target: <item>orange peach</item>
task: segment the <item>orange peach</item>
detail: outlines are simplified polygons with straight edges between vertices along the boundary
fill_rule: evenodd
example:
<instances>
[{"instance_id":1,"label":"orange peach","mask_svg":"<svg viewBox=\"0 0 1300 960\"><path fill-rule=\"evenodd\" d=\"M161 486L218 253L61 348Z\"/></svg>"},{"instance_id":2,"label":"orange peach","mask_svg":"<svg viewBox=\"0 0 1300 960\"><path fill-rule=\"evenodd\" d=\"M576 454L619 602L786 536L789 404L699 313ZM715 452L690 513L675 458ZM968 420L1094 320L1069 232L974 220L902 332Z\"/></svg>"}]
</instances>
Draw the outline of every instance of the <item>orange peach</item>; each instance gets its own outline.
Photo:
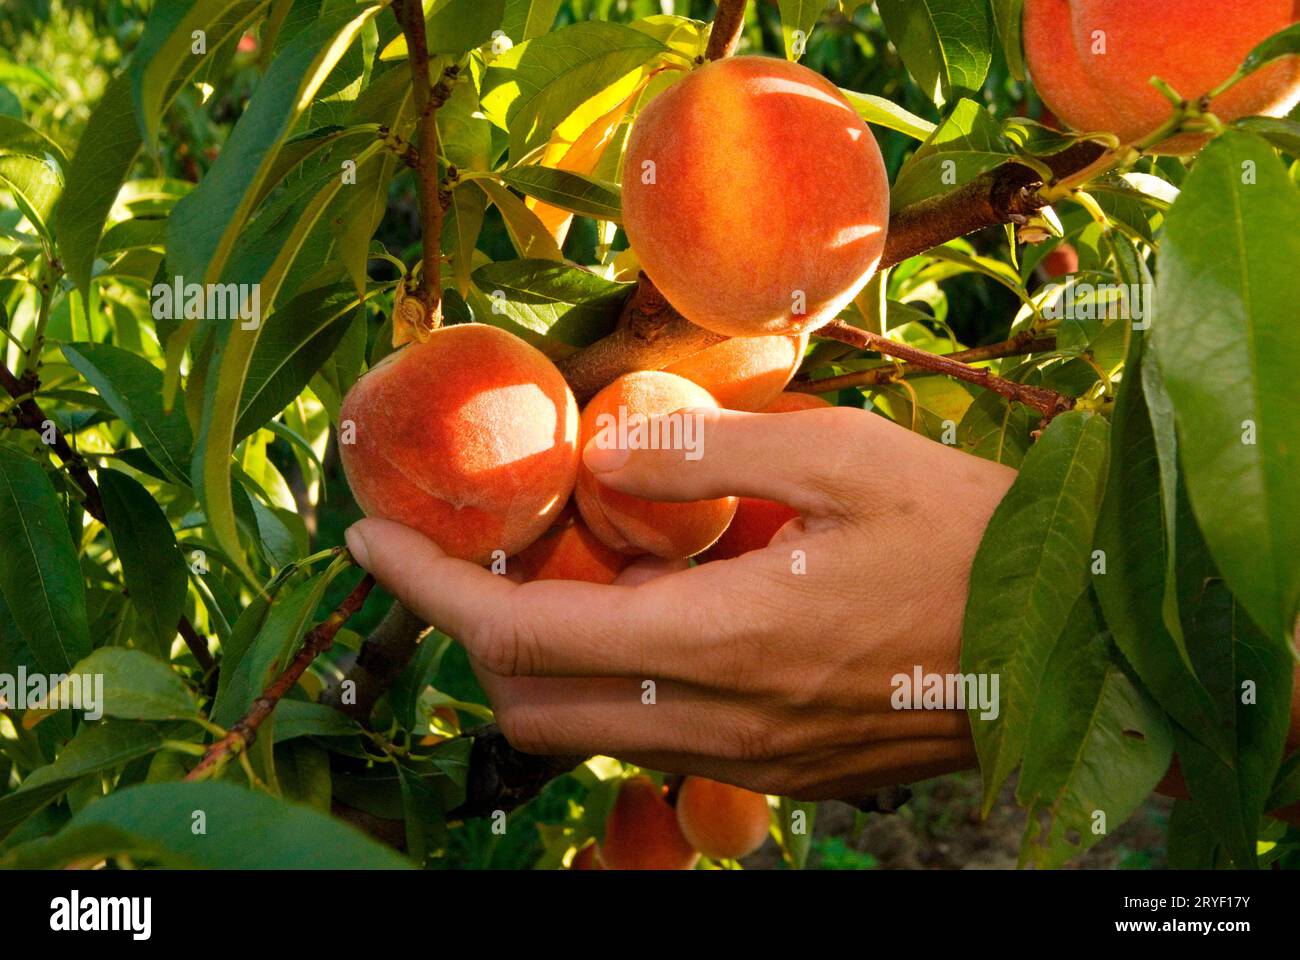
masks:
<instances>
[{"instance_id":1,"label":"orange peach","mask_svg":"<svg viewBox=\"0 0 1300 960\"><path fill-rule=\"evenodd\" d=\"M744 411L760 410L780 393L793 377L802 361L808 340L808 334L798 336L734 337L686 357L664 369L685 378L707 389L721 407Z\"/></svg>"},{"instance_id":2,"label":"orange peach","mask_svg":"<svg viewBox=\"0 0 1300 960\"><path fill-rule=\"evenodd\" d=\"M1253 46L1297 20L1296 0L1158 0L1026 0L1023 28L1027 66L1041 98L1054 114L1075 130L1112 132L1124 143L1136 142L1157 129L1172 113L1172 105L1149 81L1155 75L1168 82L1180 95L1191 100L1204 96L1233 74ZM1252 114L1285 115L1300 99L1300 57L1290 56L1259 70L1214 99L1209 108L1224 122ZM1191 153L1200 147L1207 138L1195 134L1178 136L1154 149L1160 153Z\"/></svg>"},{"instance_id":3,"label":"orange peach","mask_svg":"<svg viewBox=\"0 0 1300 960\"><path fill-rule=\"evenodd\" d=\"M605 870L606 868L602 862L599 845L593 841L576 852L569 866L569 870Z\"/></svg>"},{"instance_id":4,"label":"orange peach","mask_svg":"<svg viewBox=\"0 0 1300 960\"><path fill-rule=\"evenodd\" d=\"M668 559L686 558L703 551L721 535L736 511L736 497L690 502L658 502L618 491L602 484L584 463L580 466L574 495L581 515L596 536L612 548L630 555L649 554ZM682 377L660 371L641 371L623 375L593 397L581 415L580 442L583 448L592 440L603 446L649 446L682 448L682 457L692 456L690 448L699 443L698 421L688 414L678 418L664 416L688 408L717 408L717 403L707 391ZM658 427L651 427L649 420L659 416Z\"/></svg>"},{"instance_id":5,"label":"orange peach","mask_svg":"<svg viewBox=\"0 0 1300 960\"><path fill-rule=\"evenodd\" d=\"M628 564L631 558L609 547L591 532L590 528L578 517L570 516L554 526L535 542L523 550L510 562L520 570L524 582L536 580L575 580L603 584L611 584Z\"/></svg>"},{"instance_id":6,"label":"orange peach","mask_svg":"<svg viewBox=\"0 0 1300 960\"><path fill-rule=\"evenodd\" d=\"M1061 243L1044 256L1040 264L1047 277L1054 278L1069 276L1077 272L1079 267L1079 258L1077 250L1071 245L1066 243Z\"/></svg>"},{"instance_id":7,"label":"orange peach","mask_svg":"<svg viewBox=\"0 0 1300 960\"><path fill-rule=\"evenodd\" d=\"M632 124L623 173L623 223L643 270L676 309L696 324L728 336L791 334L814 329L832 319L873 275L883 252L889 212L888 174L874 136L834 85L810 69L782 59L742 55L703 65L651 101Z\"/></svg>"},{"instance_id":8,"label":"orange peach","mask_svg":"<svg viewBox=\"0 0 1300 960\"><path fill-rule=\"evenodd\" d=\"M730 559L766 547L781 528L799 514L793 508L770 500L741 497L734 517L724 534L700 557L704 561ZM833 406L818 395L784 391L762 410L766 413L779 413Z\"/></svg>"},{"instance_id":9,"label":"orange peach","mask_svg":"<svg viewBox=\"0 0 1300 960\"><path fill-rule=\"evenodd\" d=\"M767 800L764 795L704 778L687 776L678 792L676 809L678 823L684 836L694 848L712 859L735 859L746 856L759 848L769 834L770 816Z\"/></svg>"},{"instance_id":10,"label":"orange peach","mask_svg":"<svg viewBox=\"0 0 1300 960\"><path fill-rule=\"evenodd\" d=\"M600 848L600 856L607 868L617 870L689 870L697 863L699 855L682 834L674 808L666 801L663 790L645 776L635 776L622 783L615 803L606 821L604 838Z\"/></svg>"},{"instance_id":11,"label":"orange peach","mask_svg":"<svg viewBox=\"0 0 1300 960\"><path fill-rule=\"evenodd\" d=\"M340 411L340 457L354 496L366 514L396 520L425 534L449 555L485 564L498 549L506 555L518 552L546 531L569 498L578 467L578 410L573 396L559 371L542 353L506 331L484 324L465 324L436 329L425 343L412 343L386 357L353 385Z\"/></svg>"}]
</instances>

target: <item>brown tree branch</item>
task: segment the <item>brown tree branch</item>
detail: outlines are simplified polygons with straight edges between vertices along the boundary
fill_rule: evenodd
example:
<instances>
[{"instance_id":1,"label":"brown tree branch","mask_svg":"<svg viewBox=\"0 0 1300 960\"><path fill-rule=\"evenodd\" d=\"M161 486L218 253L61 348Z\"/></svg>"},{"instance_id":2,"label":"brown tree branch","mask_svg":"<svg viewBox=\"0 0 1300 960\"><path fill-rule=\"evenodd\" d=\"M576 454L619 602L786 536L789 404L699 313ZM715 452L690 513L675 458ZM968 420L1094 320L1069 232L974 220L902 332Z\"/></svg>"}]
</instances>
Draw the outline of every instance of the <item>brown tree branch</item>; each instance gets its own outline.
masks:
<instances>
[{"instance_id":1,"label":"brown tree branch","mask_svg":"<svg viewBox=\"0 0 1300 960\"><path fill-rule=\"evenodd\" d=\"M457 74L456 65L448 66L436 84L431 82L426 29L421 0L395 0L392 10L406 40L417 114L417 124L413 139L416 149L412 157L415 166L422 239L422 268L419 286L415 292L415 302L419 303L421 315L408 318L414 326L427 332L441 325L441 241L443 214L442 184L438 169L439 154L436 112L450 95L452 82Z\"/></svg>"},{"instance_id":2,"label":"brown tree branch","mask_svg":"<svg viewBox=\"0 0 1300 960\"><path fill-rule=\"evenodd\" d=\"M791 382L786 389L792 392L819 394L855 387L885 385L904 378L936 375L939 371L910 364L893 364L817 380L802 379ZM976 363L999 358L1029 355L1055 349L1056 339L1050 336L1040 337L1029 331L1023 331L1008 340L943 355L949 359L966 363Z\"/></svg>"},{"instance_id":3,"label":"brown tree branch","mask_svg":"<svg viewBox=\"0 0 1300 960\"><path fill-rule=\"evenodd\" d=\"M747 0L717 0L717 10L713 21L705 54L705 58L711 61L731 56L737 49L744 26L744 19Z\"/></svg>"},{"instance_id":4,"label":"brown tree branch","mask_svg":"<svg viewBox=\"0 0 1300 960\"><path fill-rule=\"evenodd\" d=\"M0 384L10 396L16 400L15 413L17 426L45 435L48 423L54 439L49 445L82 493L84 510L94 519L107 526L107 522L99 489L84 460L70 445L62 434L40 407L33 395L39 386L39 380L33 376L15 377L4 364L0 364ZM206 643L183 614L177 628L187 646L202 670L207 673L213 670L215 663Z\"/></svg>"},{"instance_id":5,"label":"brown tree branch","mask_svg":"<svg viewBox=\"0 0 1300 960\"><path fill-rule=\"evenodd\" d=\"M254 702L247 714L234 724L223 738L210 746L202 759L184 779L190 781L204 778L210 772L219 772L225 760L254 744L259 728L283 697L294 687L313 661L332 646L336 634L353 614L360 608L375 585L375 579L367 573L357 585L327 618L307 633L299 653L285 670L275 678Z\"/></svg>"}]
</instances>

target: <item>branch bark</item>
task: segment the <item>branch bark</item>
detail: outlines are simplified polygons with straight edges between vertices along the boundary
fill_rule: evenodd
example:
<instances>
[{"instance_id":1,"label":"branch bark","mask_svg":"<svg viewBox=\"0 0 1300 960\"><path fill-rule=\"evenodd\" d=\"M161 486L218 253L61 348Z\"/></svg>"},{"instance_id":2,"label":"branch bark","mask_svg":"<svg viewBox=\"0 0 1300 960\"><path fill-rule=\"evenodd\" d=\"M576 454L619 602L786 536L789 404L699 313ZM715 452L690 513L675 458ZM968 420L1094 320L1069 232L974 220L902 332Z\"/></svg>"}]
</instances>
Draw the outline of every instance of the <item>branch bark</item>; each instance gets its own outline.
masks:
<instances>
[{"instance_id":1,"label":"branch bark","mask_svg":"<svg viewBox=\"0 0 1300 960\"><path fill-rule=\"evenodd\" d=\"M1075 400L1050 389L1026 385L997 376L987 369L971 366L950 355L937 355L839 321L835 321L818 330L819 335L865 349L900 358L920 367L978 385L1002 395L1011 401L1026 404L1041 413L1045 423L1058 414L1073 408Z\"/></svg>"},{"instance_id":2,"label":"branch bark","mask_svg":"<svg viewBox=\"0 0 1300 960\"><path fill-rule=\"evenodd\" d=\"M368 725L370 715L376 703L410 662L422 638L431 628L404 607L400 602L394 601L388 611L363 644L355 661L341 680L330 686L321 696L321 701L348 715L361 724Z\"/></svg>"},{"instance_id":3,"label":"branch bark","mask_svg":"<svg viewBox=\"0 0 1300 960\"><path fill-rule=\"evenodd\" d=\"M299 653L285 670L277 676L254 702L248 713L233 725L224 737L210 746L202 759L184 779L188 781L198 780L219 772L226 760L254 743L259 728L283 697L294 687L313 661L332 646L336 634L353 614L360 608L375 585L375 579L367 573L358 584L326 619L307 633Z\"/></svg>"}]
</instances>

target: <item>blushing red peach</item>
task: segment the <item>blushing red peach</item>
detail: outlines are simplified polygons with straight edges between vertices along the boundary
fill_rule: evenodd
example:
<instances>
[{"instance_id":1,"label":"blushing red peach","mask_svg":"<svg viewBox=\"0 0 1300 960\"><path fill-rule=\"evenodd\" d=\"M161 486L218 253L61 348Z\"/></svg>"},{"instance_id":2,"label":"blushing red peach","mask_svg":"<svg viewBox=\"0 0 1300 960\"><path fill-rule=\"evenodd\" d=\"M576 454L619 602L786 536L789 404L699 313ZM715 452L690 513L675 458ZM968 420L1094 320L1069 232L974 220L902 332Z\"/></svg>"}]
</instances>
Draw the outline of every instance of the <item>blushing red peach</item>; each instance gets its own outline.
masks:
<instances>
[{"instance_id":1,"label":"blushing red peach","mask_svg":"<svg viewBox=\"0 0 1300 960\"><path fill-rule=\"evenodd\" d=\"M650 102L633 123L625 160L622 193L624 228L645 272L676 310L700 326L728 336L791 334L815 329L833 318L873 275L883 252L889 212L889 187L886 169L874 136L835 86L810 69L782 59L742 55L703 65Z\"/></svg>"},{"instance_id":2,"label":"blushing red peach","mask_svg":"<svg viewBox=\"0 0 1300 960\"><path fill-rule=\"evenodd\" d=\"M1172 105L1149 81L1155 75L1168 82L1179 95L1192 101L1210 92L1234 73L1251 48L1297 20L1296 0L1141 0L1026 0L1023 29L1027 67L1039 95L1054 114L1075 130L1112 132L1124 143L1134 142L1153 132L1172 115ZM1213 100L1209 109L1224 121L1255 114L1283 116L1300 100L1300 57L1291 56L1264 67ZM1205 135L1182 135L1160 145L1153 152L1174 154L1194 152L1206 141Z\"/></svg>"},{"instance_id":3,"label":"blushing red peach","mask_svg":"<svg viewBox=\"0 0 1300 960\"><path fill-rule=\"evenodd\" d=\"M483 324L465 324L436 329L425 343L415 342L389 355L356 382L341 404L340 457L354 496L366 514L398 521L423 533L449 555L485 564L497 549L510 556L543 534L567 502L575 481L578 462L578 410L573 396L559 371L542 353L506 331Z\"/></svg>"},{"instance_id":4,"label":"blushing red peach","mask_svg":"<svg viewBox=\"0 0 1300 960\"><path fill-rule=\"evenodd\" d=\"M609 547L596 536L582 519L576 516L564 518L509 562L517 566L524 582L536 580L574 580L602 584L611 584L629 563L632 558Z\"/></svg>"},{"instance_id":5,"label":"blushing red peach","mask_svg":"<svg viewBox=\"0 0 1300 960\"><path fill-rule=\"evenodd\" d=\"M736 497L687 502L659 502L628 494L602 484L584 463L580 466L574 496L582 517L595 535L607 545L628 555L650 554L667 559L681 559L702 552L720 536L736 511ZM710 393L686 379L663 371L638 371L620 377L593 397L581 414L580 444L584 447L593 440L608 445L620 445L628 438L636 442L630 431L654 418L689 409L718 408ZM690 439L682 430L694 429L688 415L674 421L681 429L672 436L660 435L661 444L668 445ZM629 431L626 438L619 434L624 429Z\"/></svg>"},{"instance_id":6,"label":"blushing red peach","mask_svg":"<svg viewBox=\"0 0 1300 960\"><path fill-rule=\"evenodd\" d=\"M676 810L678 823L686 840L697 850L712 859L736 859L749 855L760 847L769 834L770 816L766 797L761 794L701 777L687 776L678 792Z\"/></svg>"},{"instance_id":7,"label":"blushing red peach","mask_svg":"<svg viewBox=\"0 0 1300 960\"><path fill-rule=\"evenodd\" d=\"M689 870L696 864L700 855L683 836L674 808L666 801L663 790L647 777L638 775L621 783L618 796L606 822L600 855L606 867L615 870Z\"/></svg>"},{"instance_id":8,"label":"blushing red peach","mask_svg":"<svg viewBox=\"0 0 1300 960\"><path fill-rule=\"evenodd\" d=\"M808 340L808 334L797 336L733 337L669 365L665 370L688 379L709 391L721 407L741 411L756 411L762 409L780 393L793 377L803 359Z\"/></svg>"}]
</instances>

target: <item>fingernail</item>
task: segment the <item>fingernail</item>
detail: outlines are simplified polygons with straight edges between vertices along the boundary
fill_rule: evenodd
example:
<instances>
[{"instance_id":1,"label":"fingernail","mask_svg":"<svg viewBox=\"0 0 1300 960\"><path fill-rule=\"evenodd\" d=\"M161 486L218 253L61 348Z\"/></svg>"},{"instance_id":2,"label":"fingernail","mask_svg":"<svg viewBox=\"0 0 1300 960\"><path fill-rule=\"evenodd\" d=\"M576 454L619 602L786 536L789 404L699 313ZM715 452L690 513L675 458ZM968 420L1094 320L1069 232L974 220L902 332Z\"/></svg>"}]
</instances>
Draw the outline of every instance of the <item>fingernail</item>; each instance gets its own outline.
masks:
<instances>
[{"instance_id":1,"label":"fingernail","mask_svg":"<svg viewBox=\"0 0 1300 960\"><path fill-rule=\"evenodd\" d=\"M357 564L363 568L369 569L370 561L367 544L363 533L359 530L358 525L354 524L345 531L345 540L350 553Z\"/></svg>"},{"instance_id":2,"label":"fingernail","mask_svg":"<svg viewBox=\"0 0 1300 960\"><path fill-rule=\"evenodd\" d=\"M594 438L585 446L583 458L586 465L594 474L611 473L624 467L628 461L631 451L625 447L611 447L601 446L598 442L598 438Z\"/></svg>"}]
</instances>

